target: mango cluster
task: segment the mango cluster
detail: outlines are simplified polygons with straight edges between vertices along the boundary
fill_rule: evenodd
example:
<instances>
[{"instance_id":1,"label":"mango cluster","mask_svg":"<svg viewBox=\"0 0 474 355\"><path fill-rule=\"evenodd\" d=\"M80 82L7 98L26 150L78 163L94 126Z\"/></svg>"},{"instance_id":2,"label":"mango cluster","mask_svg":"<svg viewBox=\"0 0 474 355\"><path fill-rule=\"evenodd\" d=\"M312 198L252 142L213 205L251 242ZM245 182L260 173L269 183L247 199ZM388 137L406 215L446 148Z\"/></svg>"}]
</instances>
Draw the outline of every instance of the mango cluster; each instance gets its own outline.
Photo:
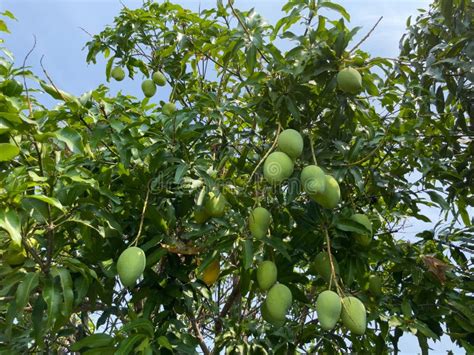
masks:
<instances>
[{"instance_id":1,"label":"mango cluster","mask_svg":"<svg viewBox=\"0 0 474 355\"><path fill-rule=\"evenodd\" d=\"M268 291L265 299L261 306L261 310L262 318L275 326L279 327L283 325L286 319L286 316L292 304L292 294L289 288L286 286L277 282L277 274L278 274L276 265L271 261L266 260L260 263L257 269L257 281L259 288L263 291Z\"/></svg>"},{"instance_id":2,"label":"mango cluster","mask_svg":"<svg viewBox=\"0 0 474 355\"><path fill-rule=\"evenodd\" d=\"M332 330L340 319L345 327L351 331L354 335L363 335L365 332L367 323L366 318L366 310L364 305L358 298L351 296L344 297L341 299L338 294L330 290L327 290L320 293L316 301L316 311L320 325L323 330Z\"/></svg>"},{"instance_id":3,"label":"mango cluster","mask_svg":"<svg viewBox=\"0 0 474 355\"><path fill-rule=\"evenodd\" d=\"M156 94L157 86L166 86L166 77L162 72L158 70L152 74L152 79L146 79L142 82L141 87L143 94L148 98L152 97ZM115 66L111 71L111 77L117 81L122 81L125 77L125 73L121 66ZM163 114L169 116L173 114L176 110L176 104L170 102L163 104L162 109Z\"/></svg>"}]
</instances>

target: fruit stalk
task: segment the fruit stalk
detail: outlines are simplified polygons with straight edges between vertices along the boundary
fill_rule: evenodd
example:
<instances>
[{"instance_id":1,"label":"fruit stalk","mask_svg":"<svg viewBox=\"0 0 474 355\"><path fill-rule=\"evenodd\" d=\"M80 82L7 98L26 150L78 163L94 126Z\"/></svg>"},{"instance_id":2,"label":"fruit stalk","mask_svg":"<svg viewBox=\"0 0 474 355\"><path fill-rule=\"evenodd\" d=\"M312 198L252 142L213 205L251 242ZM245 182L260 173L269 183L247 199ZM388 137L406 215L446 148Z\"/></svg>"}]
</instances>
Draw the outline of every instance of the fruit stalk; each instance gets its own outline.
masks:
<instances>
[{"instance_id":1,"label":"fruit stalk","mask_svg":"<svg viewBox=\"0 0 474 355\"><path fill-rule=\"evenodd\" d=\"M345 296L342 289L339 285L337 279L337 275L336 275L334 263L332 254L331 249L331 244L329 234L326 226L323 227L327 246L327 250L329 258L331 270L331 276L329 285L329 289L331 289L333 279L337 291L340 296L341 297Z\"/></svg>"},{"instance_id":2,"label":"fruit stalk","mask_svg":"<svg viewBox=\"0 0 474 355\"><path fill-rule=\"evenodd\" d=\"M151 179L150 179L147 184L147 190L145 199L142 211L141 216L139 227L139 229L137 233L137 235L132 243L132 245L137 246L138 240L142 232L146 210L148 205L149 198L151 187Z\"/></svg>"}]
</instances>

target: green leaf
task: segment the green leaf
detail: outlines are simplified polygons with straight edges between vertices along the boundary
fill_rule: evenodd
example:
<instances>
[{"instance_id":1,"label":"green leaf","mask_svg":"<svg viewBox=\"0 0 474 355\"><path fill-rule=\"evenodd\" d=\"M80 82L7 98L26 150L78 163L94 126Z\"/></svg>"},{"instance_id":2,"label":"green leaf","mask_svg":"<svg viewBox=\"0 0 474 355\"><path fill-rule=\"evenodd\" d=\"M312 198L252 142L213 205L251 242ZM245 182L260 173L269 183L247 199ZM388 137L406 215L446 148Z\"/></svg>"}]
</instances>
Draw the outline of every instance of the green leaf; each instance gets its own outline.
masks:
<instances>
[{"instance_id":1,"label":"green leaf","mask_svg":"<svg viewBox=\"0 0 474 355\"><path fill-rule=\"evenodd\" d=\"M29 302L29 298L34 289L38 286L39 282L39 274L33 272L25 275L24 279L19 285L16 292L16 301L18 314L17 316L22 314L24 308L27 304Z\"/></svg>"},{"instance_id":2,"label":"green leaf","mask_svg":"<svg viewBox=\"0 0 474 355\"><path fill-rule=\"evenodd\" d=\"M251 239L246 239L243 243L243 247L244 251L243 256L243 266L245 270L248 270L251 266L253 262L253 243Z\"/></svg>"},{"instance_id":3,"label":"green leaf","mask_svg":"<svg viewBox=\"0 0 474 355\"><path fill-rule=\"evenodd\" d=\"M336 11L342 15L347 21L350 21L350 16L348 12L340 5L330 2L323 2L319 4L319 7L323 7L331 9Z\"/></svg>"},{"instance_id":4,"label":"green leaf","mask_svg":"<svg viewBox=\"0 0 474 355\"><path fill-rule=\"evenodd\" d=\"M0 143L0 161L9 161L15 158L20 153L20 149L15 145L8 143Z\"/></svg>"},{"instance_id":5,"label":"green leaf","mask_svg":"<svg viewBox=\"0 0 474 355\"><path fill-rule=\"evenodd\" d=\"M173 349L172 345L169 341L165 336L160 336L158 339L158 343L160 346L172 351Z\"/></svg>"},{"instance_id":6,"label":"green leaf","mask_svg":"<svg viewBox=\"0 0 474 355\"><path fill-rule=\"evenodd\" d=\"M16 212L12 210L6 211L0 211L0 227L6 230L9 234L12 240L15 245L20 246L22 238L21 235L21 228L19 216Z\"/></svg>"},{"instance_id":7,"label":"green leaf","mask_svg":"<svg viewBox=\"0 0 474 355\"><path fill-rule=\"evenodd\" d=\"M120 330L121 332L125 332L127 333L132 331L133 330L149 336L152 337L154 336L154 329L153 325L150 320L141 318L138 318L124 325Z\"/></svg>"},{"instance_id":8,"label":"green leaf","mask_svg":"<svg viewBox=\"0 0 474 355\"><path fill-rule=\"evenodd\" d=\"M180 183L188 170L188 165L185 163L179 164L176 170L174 180L175 184L180 184Z\"/></svg>"},{"instance_id":9,"label":"green leaf","mask_svg":"<svg viewBox=\"0 0 474 355\"><path fill-rule=\"evenodd\" d=\"M47 305L47 328L52 327L56 321L60 313L61 297L60 293L57 289L52 279L47 279L43 287L42 295Z\"/></svg>"},{"instance_id":10,"label":"green leaf","mask_svg":"<svg viewBox=\"0 0 474 355\"><path fill-rule=\"evenodd\" d=\"M371 231L364 226L364 225L352 220L344 218L338 218L335 223L335 227L340 230L357 233L362 235L371 234Z\"/></svg>"},{"instance_id":11,"label":"green leaf","mask_svg":"<svg viewBox=\"0 0 474 355\"><path fill-rule=\"evenodd\" d=\"M60 210L64 212L65 210L63 206L60 201L55 198L42 195L27 195L23 198L29 198L39 200L48 204L59 209Z\"/></svg>"},{"instance_id":12,"label":"green leaf","mask_svg":"<svg viewBox=\"0 0 474 355\"><path fill-rule=\"evenodd\" d=\"M114 338L108 334L102 333L96 333L98 334L93 334L87 337L80 340L72 345L70 349L72 351L79 351L85 348L94 348L111 346L114 342Z\"/></svg>"},{"instance_id":13,"label":"green leaf","mask_svg":"<svg viewBox=\"0 0 474 355\"><path fill-rule=\"evenodd\" d=\"M74 298L73 285L72 278L68 269L53 267L50 273L54 276L59 276L63 293L64 307L61 308L61 313L67 317L71 314L73 306Z\"/></svg>"},{"instance_id":14,"label":"green leaf","mask_svg":"<svg viewBox=\"0 0 474 355\"><path fill-rule=\"evenodd\" d=\"M57 139L65 143L72 152L77 153L84 153L84 148L81 135L78 132L71 128L67 127L64 128L59 130L55 132L55 135Z\"/></svg>"},{"instance_id":15,"label":"green leaf","mask_svg":"<svg viewBox=\"0 0 474 355\"><path fill-rule=\"evenodd\" d=\"M128 337L120 343L119 347L115 353L115 355L124 355L133 354L134 352L133 350L137 343L143 341L146 337L145 335L141 334L135 334L133 335Z\"/></svg>"}]
</instances>

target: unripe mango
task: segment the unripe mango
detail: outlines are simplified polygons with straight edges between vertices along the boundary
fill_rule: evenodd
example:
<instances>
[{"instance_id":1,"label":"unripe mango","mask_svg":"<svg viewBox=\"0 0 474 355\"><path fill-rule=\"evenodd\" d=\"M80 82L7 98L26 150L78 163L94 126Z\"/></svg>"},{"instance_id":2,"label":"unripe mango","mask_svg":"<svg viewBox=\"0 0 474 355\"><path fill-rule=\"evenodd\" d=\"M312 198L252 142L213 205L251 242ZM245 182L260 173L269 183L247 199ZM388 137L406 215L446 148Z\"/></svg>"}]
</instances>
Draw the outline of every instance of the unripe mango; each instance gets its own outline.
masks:
<instances>
[{"instance_id":1,"label":"unripe mango","mask_svg":"<svg viewBox=\"0 0 474 355\"><path fill-rule=\"evenodd\" d=\"M262 301L261 310L262 318L269 323L277 327L281 327L285 322L285 316L281 319L277 319L272 317L269 313L268 308L266 301L264 301L263 303Z\"/></svg>"},{"instance_id":2,"label":"unripe mango","mask_svg":"<svg viewBox=\"0 0 474 355\"><path fill-rule=\"evenodd\" d=\"M267 290L274 285L277 280L277 268L275 264L271 261L266 260L260 263L257 269L257 281L259 286L261 290Z\"/></svg>"},{"instance_id":3,"label":"unripe mango","mask_svg":"<svg viewBox=\"0 0 474 355\"><path fill-rule=\"evenodd\" d=\"M210 286L216 282L219 276L220 272L220 266L219 261L220 260L216 259L207 266L204 270L200 278L207 286Z\"/></svg>"},{"instance_id":4,"label":"unripe mango","mask_svg":"<svg viewBox=\"0 0 474 355\"><path fill-rule=\"evenodd\" d=\"M112 69L111 74L112 78L113 78L117 81L121 81L123 80L125 76L125 72L124 71L121 67L117 66Z\"/></svg>"},{"instance_id":5,"label":"unripe mango","mask_svg":"<svg viewBox=\"0 0 474 355\"><path fill-rule=\"evenodd\" d=\"M377 275L370 275L369 280L369 290L373 295L377 296L381 294L382 292L382 279Z\"/></svg>"},{"instance_id":6,"label":"unripe mango","mask_svg":"<svg viewBox=\"0 0 474 355\"><path fill-rule=\"evenodd\" d=\"M332 291L326 290L321 293L318 297L316 301L316 310L321 328L325 330L330 330L334 328L341 315L341 300L338 294Z\"/></svg>"},{"instance_id":7,"label":"unripe mango","mask_svg":"<svg viewBox=\"0 0 474 355\"><path fill-rule=\"evenodd\" d=\"M310 165L303 168L301 174L300 179L303 190L310 195L323 192L326 187L326 176L323 170L319 167L315 165Z\"/></svg>"},{"instance_id":8,"label":"unripe mango","mask_svg":"<svg viewBox=\"0 0 474 355\"><path fill-rule=\"evenodd\" d=\"M147 79L143 81L141 87L143 92L145 96L149 98L155 95L157 89L155 83L152 81L154 80Z\"/></svg>"},{"instance_id":9,"label":"unripe mango","mask_svg":"<svg viewBox=\"0 0 474 355\"><path fill-rule=\"evenodd\" d=\"M11 243L10 244L3 255L3 258L6 263L11 266L17 266L24 263L27 257L26 250L21 246L13 245L15 244Z\"/></svg>"},{"instance_id":10,"label":"unripe mango","mask_svg":"<svg viewBox=\"0 0 474 355\"><path fill-rule=\"evenodd\" d=\"M136 281L142 274L145 268L146 262L146 257L144 251L140 248L133 246L124 250L119 257L117 263L117 271L121 281L124 286L129 287L134 285Z\"/></svg>"},{"instance_id":11,"label":"unripe mango","mask_svg":"<svg viewBox=\"0 0 474 355\"><path fill-rule=\"evenodd\" d=\"M224 215L226 206L227 206L227 201L222 193L218 192L215 192L211 191L208 195L205 204L205 208L210 217L221 217Z\"/></svg>"},{"instance_id":12,"label":"unripe mango","mask_svg":"<svg viewBox=\"0 0 474 355\"><path fill-rule=\"evenodd\" d=\"M198 206L194 211L194 219L196 223L201 224L207 221L209 218L210 217L205 207L203 206Z\"/></svg>"},{"instance_id":13,"label":"unripe mango","mask_svg":"<svg viewBox=\"0 0 474 355\"><path fill-rule=\"evenodd\" d=\"M158 71L154 73L153 72L152 78L153 82L157 85L160 86L164 86L166 83L166 79L162 72Z\"/></svg>"},{"instance_id":14,"label":"unripe mango","mask_svg":"<svg viewBox=\"0 0 474 355\"><path fill-rule=\"evenodd\" d=\"M362 335L365 333L367 321L366 320L366 310L364 304L357 298L350 296L342 298L342 307L341 318L344 325L353 333L357 335Z\"/></svg>"},{"instance_id":15,"label":"unripe mango","mask_svg":"<svg viewBox=\"0 0 474 355\"><path fill-rule=\"evenodd\" d=\"M298 158L301 154L303 150L303 139L300 133L293 129L287 129L282 131L279 136L277 141L279 150L287 154L290 158L294 159Z\"/></svg>"},{"instance_id":16,"label":"unripe mango","mask_svg":"<svg viewBox=\"0 0 474 355\"><path fill-rule=\"evenodd\" d=\"M282 284L276 283L269 291L265 301L267 306L268 314L272 319L285 320L287 312L292 302L292 294L289 288Z\"/></svg>"},{"instance_id":17,"label":"unripe mango","mask_svg":"<svg viewBox=\"0 0 474 355\"><path fill-rule=\"evenodd\" d=\"M310 195L314 200L322 206L326 208L331 209L336 207L340 200L340 190L339 185L335 179L331 175L326 175L325 178L326 182L326 186L323 192Z\"/></svg>"},{"instance_id":18,"label":"unripe mango","mask_svg":"<svg viewBox=\"0 0 474 355\"><path fill-rule=\"evenodd\" d=\"M372 237L372 224L369 219L365 214L354 214L349 218L354 221L363 225L370 231L370 233L368 232L364 234L354 233L354 237L357 243L363 246L367 246L370 244Z\"/></svg>"},{"instance_id":19,"label":"unripe mango","mask_svg":"<svg viewBox=\"0 0 474 355\"><path fill-rule=\"evenodd\" d=\"M360 73L355 69L351 67L343 69L337 74L337 80L338 88L344 92L354 94L359 92L362 88L362 79Z\"/></svg>"},{"instance_id":20,"label":"unripe mango","mask_svg":"<svg viewBox=\"0 0 474 355\"><path fill-rule=\"evenodd\" d=\"M290 157L286 154L282 152L272 152L267 158L264 163L263 169L265 178L269 183L274 184L280 183L291 176L294 168L294 164Z\"/></svg>"},{"instance_id":21,"label":"unripe mango","mask_svg":"<svg viewBox=\"0 0 474 355\"><path fill-rule=\"evenodd\" d=\"M251 233L253 237L258 239L263 238L267 234L271 221L271 216L270 212L266 209L262 207L257 207L250 213L249 220L249 228Z\"/></svg>"},{"instance_id":22,"label":"unripe mango","mask_svg":"<svg viewBox=\"0 0 474 355\"><path fill-rule=\"evenodd\" d=\"M321 276L325 281L329 282L331 278L331 266L328 252L322 251L315 258L311 266L311 271ZM332 255L332 258L336 275L339 274L339 267L336 259Z\"/></svg>"},{"instance_id":23,"label":"unripe mango","mask_svg":"<svg viewBox=\"0 0 474 355\"><path fill-rule=\"evenodd\" d=\"M169 116L176 112L176 106L174 103L168 102L170 103L165 103L162 107L162 111L165 115Z\"/></svg>"}]
</instances>

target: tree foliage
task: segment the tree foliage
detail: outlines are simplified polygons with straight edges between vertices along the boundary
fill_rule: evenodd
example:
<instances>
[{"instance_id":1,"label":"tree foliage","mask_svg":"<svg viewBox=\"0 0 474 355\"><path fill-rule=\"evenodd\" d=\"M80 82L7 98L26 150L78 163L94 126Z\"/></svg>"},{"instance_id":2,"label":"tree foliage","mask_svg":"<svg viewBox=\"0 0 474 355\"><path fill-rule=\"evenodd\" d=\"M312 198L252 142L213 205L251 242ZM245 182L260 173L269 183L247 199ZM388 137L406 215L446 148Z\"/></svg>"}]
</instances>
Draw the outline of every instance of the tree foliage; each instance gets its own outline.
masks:
<instances>
[{"instance_id":1,"label":"tree foliage","mask_svg":"<svg viewBox=\"0 0 474 355\"><path fill-rule=\"evenodd\" d=\"M171 92L166 102L120 93L113 96L105 84L77 98L55 86L49 75L43 80L24 67L15 66L6 48L0 62L0 254L0 349L10 353L72 351L87 353L233 353L358 352L385 353L396 349L404 331L417 335L422 352L428 352L428 340L438 341L444 333L468 352L474 351L472 246L473 167L472 4L465 0L438 0L409 24L401 43L399 59L372 57L352 41L359 28L349 28L350 15L337 3L311 0L292 0L283 6L283 17L273 26L252 10L244 11L218 0L215 7L196 13L169 2L146 2L138 9L123 8L111 25L87 42L89 63L103 54L108 60L105 72L108 81L114 66L122 66L131 79L150 78L155 70L164 73ZM363 337L352 334L339 323L333 331L323 331L314 312L317 295L338 283L341 293L359 298L367 308L368 328ZM265 295L257 286L255 269L261 260L273 260L278 268L278 281L290 288L293 299L285 325L277 327L263 321L259 310ZM296 161L293 176L282 184L273 187L262 178L262 161L274 147L279 131L288 128L300 131L304 139L304 153ZM334 209L323 208L303 192L298 179L303 167L316 163L337 179L341 188L341 203ZM123 287L117 278L116 261L129 245L137 245L146 253L146 266L142 279L130 288ZM227 202L225 214L196 224L195 213L208 192L222 194ZM250 211L259 204L271 212L270 234L260 239L252 238L247 222ZM337 89L337 71L350 65L362 74L363 92L348 95ZM338 279L329 281L314 274L312 263L316 255L329 249L339 265ZM354 235L367 233L367 228L350 217L362 212L371 218L375 238L366 247ZM431 228L408 238L399 238L408 218L431 223ZM220 278L211 286L201 280L203 270L220 260ZM42 90L58 102L54 108L45 107L35 97ZM440 209L439 221L432 221L421 213L422 206ZM382 279L381 294L368 287L371 274ZM165 103L176 102L178 110L172 114L162 112ZM9 31L2 19L0 30Z\"/></svg>"}]
</instances>

